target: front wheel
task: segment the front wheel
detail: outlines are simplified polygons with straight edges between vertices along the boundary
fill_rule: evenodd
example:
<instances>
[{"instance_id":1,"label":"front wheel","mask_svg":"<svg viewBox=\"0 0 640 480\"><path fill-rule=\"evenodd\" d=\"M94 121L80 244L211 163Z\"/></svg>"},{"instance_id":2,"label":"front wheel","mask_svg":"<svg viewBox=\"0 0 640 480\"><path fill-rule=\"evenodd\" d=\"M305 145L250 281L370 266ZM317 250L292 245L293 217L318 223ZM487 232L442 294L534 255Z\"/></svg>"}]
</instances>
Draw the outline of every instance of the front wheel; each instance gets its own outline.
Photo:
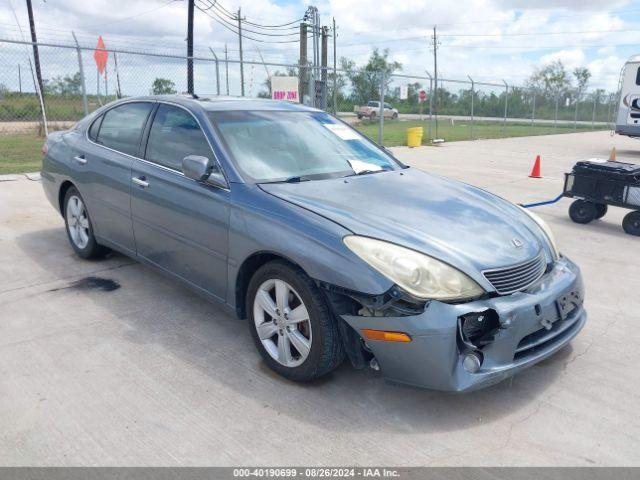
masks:
<instances>
[{"instance_id":1,"label":"front wheel","mask_svg":"<svg viewBox=\"0 0 640 480\"><path fill-rule=\"evenodd\" d=\"M64 216L67 235L70 243L75 252L81 257L87 259L100 257L108 253L109 249L97 243L93 231L91 220L85 203L78 190L74 187L70 187L65 194L64 205Z\"/></svg>"},{"instance_id":2,"label":"front wheel","mask_svg":"<svg viewBox=\"0 0 640 480\"><path fill-rule=\"evenodd\" d=\"M634 211L627 214L624 218L622 223L624 231L628 234L636 236L640 236L640 211Z\"/></svg>"},{"instance_id":3,"label":"front wheel","mask_svg":"<svg viewBox=\"0 0 640 480\"><path fill-rule=\"evenodd\" d=\"M274 371L291 380L305 382L321 377L337 367L344 360L344 353L336 322L322 293L312 280L300 270L282 261L272 261L260 268L254 275L248 287L246 308L248 313L250 330L255 344L266 364Z\"/></svg>"},{"instance_id":4,"label":"front wheel","mask_svg":"<svg viewBox=\"0 0 640 480\"><path fill-rule=\"evenodd\" d=\"M597 211L596 206L594 203L583 200L575 200L571 205L569 211L570 218L575 222L581 224L586 224L590 222L595 219L597 215Z\"/></svg>"}]
</instances>

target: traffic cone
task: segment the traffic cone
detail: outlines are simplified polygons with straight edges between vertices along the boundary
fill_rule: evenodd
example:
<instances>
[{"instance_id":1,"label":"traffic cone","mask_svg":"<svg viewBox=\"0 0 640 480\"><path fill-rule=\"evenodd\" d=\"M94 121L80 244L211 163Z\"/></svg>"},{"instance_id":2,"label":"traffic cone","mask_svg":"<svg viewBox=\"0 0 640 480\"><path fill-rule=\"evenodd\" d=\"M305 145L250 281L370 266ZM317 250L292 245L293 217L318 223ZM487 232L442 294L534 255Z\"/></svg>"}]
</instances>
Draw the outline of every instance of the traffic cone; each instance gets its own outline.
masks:
<instances>
[{"instance_id":1,"label":"traffic cone","mask_svg":"<svg viewBox=\"0 0 640 480\"><path fill-rule=\"evenodd\" d=\"M611 151L609 159L609 161L616 161L616 150L615 146L614 146Z\"/></svg>"},{"instance_id":2,"label":"traffic cone","mask_svg":"<svg viewBox=\"0 0 640 480\"><path fill-rule=\"evenodd\" d=\"M536 158L533 168L529 176L531 178L542 178L541 173L541 162L540 155L537 155Z\"/></svg>"}]
</instances>

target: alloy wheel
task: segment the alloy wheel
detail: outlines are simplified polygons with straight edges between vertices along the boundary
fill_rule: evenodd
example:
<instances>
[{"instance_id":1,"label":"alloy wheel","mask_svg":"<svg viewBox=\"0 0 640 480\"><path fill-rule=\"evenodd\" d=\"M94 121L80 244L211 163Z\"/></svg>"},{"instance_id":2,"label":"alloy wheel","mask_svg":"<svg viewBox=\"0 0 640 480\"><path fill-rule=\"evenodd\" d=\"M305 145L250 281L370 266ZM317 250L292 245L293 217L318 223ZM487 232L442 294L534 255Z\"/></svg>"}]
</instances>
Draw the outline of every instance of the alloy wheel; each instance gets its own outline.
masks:
<instances>
[{"instance_id":1,"label":"alloy wheel","mask_svg":"<svg viewBox=\"0 0 640 480\"><path fill-rule=\"evenodd\" d=\"M261 284L256 293L253 306L255 326L259 338L262 344L271 357L279 363L287 367L296 367L302 364L309 355L312 342L312 334L309 313L299 294L285 281L278 279L269 279Z\"/></svg>"},{"instance_id":2,"label":"alloy wheel","mask_svg":"<svg viewBox=\"0 0 640 480\"><path fill-rule=\"evenodd\" d=\"M73 195L69 197L66 208L66 215L68 232L75 246L80 249L84 249L87 245L89 241L89 222L85 206L82 200L77 195Z\"/></svg>"}]
</instances>

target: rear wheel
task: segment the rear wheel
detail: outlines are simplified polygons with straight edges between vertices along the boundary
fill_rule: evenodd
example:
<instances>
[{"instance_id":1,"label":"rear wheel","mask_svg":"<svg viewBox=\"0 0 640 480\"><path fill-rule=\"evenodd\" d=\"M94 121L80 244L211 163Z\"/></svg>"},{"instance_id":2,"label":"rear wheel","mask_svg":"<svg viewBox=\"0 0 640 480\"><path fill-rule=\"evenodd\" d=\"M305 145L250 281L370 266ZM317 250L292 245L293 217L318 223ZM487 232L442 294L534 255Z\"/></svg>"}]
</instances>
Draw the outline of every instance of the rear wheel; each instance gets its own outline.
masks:
<instances>
[{"instance_id":1,"label":"rear wheel","mask_svg":"<svg viewBox=\"0 0 640 480\"><path fill-rule=\"evenodd\" d=\"M629 213L624 217L622 225L625 232L632 235L636 236L640 236L640 211L634 211Z\"/></svg>"},{"instance_id":2,"label":"rear wheel","mask_svg":"<svg viewBox=\"0 0 640 480\"><path fill-rule=\"evenodd\" d=\"M338 366L344 360L344 353L336 322L322 293L312 280L300 270L282 261L272 261L260 268L254 275L248 287L246 308L248 313L250 330L255 344L266 364L273 370L283 376L295 381L311 381L326 374Z\"/></svg>"},{"instance_id":3,"label":"rear wheel","mask_svg":"<svg viewBox=\"0 0 640 480\"><path fill-rule=\"evenodd\" d=\"M596 214L595 219L597 220L603 218L606 214L608 210L608 206L605 204L595 204L596 208Z\"/></svg>"},{"instance_id":4,"label":"rear wheel","mask_svg":"<svg viewBox=\"0 0 640 480\"><path fill-rule=\"evenodd\" d=\"M75 252L81 257L87 259L100 257L108 253L109 249L97 243L94 235L90 217L85 203L78 190L74 187L70 187L65 194L64 205L64 216L66 229L69 241Z\"/></svg>"},{"instance_id":5,"label":"rear wheel","mask_svg":"<svg viewBox=\"0 0 640 480\"><path fill-rule=\"evenodd\" d=\"M398 113L394 112L392 116L392 119L396 120L398 117Z\"/></svg>"},{"instance_id":6,"label":"rear wheel","mask_svg":"<svg viewBox=\"0 0 640 480\"><path fill-rule=\"evenodd\" d=\"M376 113L375 112L371 112L369 117L371 121L375 120L376 116Z\"/></svg>"},{"instance_id":7,"label":"rear wheel","mask_svg":"<svg viewBox=\"0 0 640 480\"><path fill-rule=\"evenodd\" d=\"M569 211L570 218L575 222L581 224L586 224L590 222L595 219L597 215L597 211L596 206L594 203L582 200L575 200L571 205Z\"/></svg>"}]
</instances>

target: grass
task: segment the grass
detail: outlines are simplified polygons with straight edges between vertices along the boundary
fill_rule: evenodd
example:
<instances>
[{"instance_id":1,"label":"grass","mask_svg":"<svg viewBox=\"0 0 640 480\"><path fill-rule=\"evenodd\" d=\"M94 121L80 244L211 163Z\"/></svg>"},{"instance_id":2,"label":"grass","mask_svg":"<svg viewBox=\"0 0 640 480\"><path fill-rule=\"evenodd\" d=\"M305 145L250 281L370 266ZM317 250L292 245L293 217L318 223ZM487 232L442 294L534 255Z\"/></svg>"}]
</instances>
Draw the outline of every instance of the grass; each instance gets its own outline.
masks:
<instances>
[{"instance_id":1,"label":"grass","mask_svg":"<svg viewBox=\"0 0 640 480\"><path fill-rule=\"evenodd\" d=\"M41 170L41 149L44 139L36 134L0 134L0 174L11 174L37 171ZM554 129L553 125L538 125L507 123L504 129L501 122L476 122L474 126L474 139L543 135L558 133L571 133L575 131L591 131L590 126L578 126L576 130L572 126L562 125ZM428 122L412 121L385 121L384 128L384 146L399 146L406 145L406 130L411 127L420 126L424 127L423 145L429 145L428 130ZM471 139L470 134L470 125L468 121L460 121L452 125L450 121L440 121L438 128L438 138L444 138L447 142ZM378 130L378 123L363 122L355 127L377 142Z\"/></svg>"},{"instance_id":2,"label":"grass","mask_svg":"<svg viewBox=\"0 0 640 480\"><path fill-rule=\"evenodd\" d=\"M473 128L473 139L484 139L527 136L592 131L591 126L579 125L574 130L573 125L559 125L555 129L553 125L511 123L507 122L504 126L501 122L481 122L475 121ZM387 121L384 124L383 142L385 146L406 146L406 130L411 127L423 126L424 131L422 145L429 145L430 141L428 134L428 121ZM469 121L457 121L453 124L448 120L443 120L438 123L438 138L442 138L448 142L466 140L471 140L471 125ZM378 138L378 122L366 121L354 126L364 134L376 142ZM432 135L435 139L435 126L432 122Z\"/></svg>"},{"instance_id":3,"label":"grass","mask_svg":"<svg viewBox=\"0 0 640 480\"><path fill-rule=\"evenodd\" d=\"M45 139L34 134L0 134L0 174L11 174L40 171L41 167L41 149Z\"/></svg>"}]
</instances>

